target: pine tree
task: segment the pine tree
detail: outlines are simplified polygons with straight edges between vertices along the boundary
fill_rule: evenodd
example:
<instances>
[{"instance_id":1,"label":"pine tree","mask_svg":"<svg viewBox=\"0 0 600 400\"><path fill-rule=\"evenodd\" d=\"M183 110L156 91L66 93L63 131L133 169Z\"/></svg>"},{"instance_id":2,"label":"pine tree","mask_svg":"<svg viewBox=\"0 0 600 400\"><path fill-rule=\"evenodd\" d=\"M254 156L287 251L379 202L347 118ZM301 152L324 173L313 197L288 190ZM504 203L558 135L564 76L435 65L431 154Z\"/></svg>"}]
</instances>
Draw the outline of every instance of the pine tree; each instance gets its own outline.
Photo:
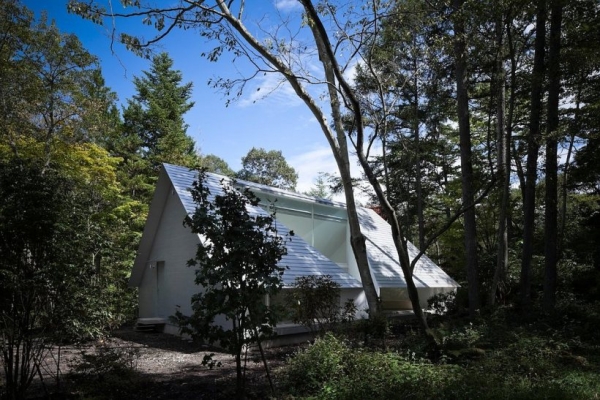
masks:
<instances>
[{"instance_id":1,"label":"pine tree","mask_svg":"<svg viewBox=\"0 0 600 400\"><path fill-rule=\"evenodd\" d=\"M151 71L144 71L143 76L133 78L137 93L128 102L127 106L123 111L123 142L122 155L126 162L136 167L131 170L130 178L133 182L141 178L144 182L136 182L135 186L142 189L137 193L132 193L133 197L149 203L151 191L157 178L161 163L165 162L192 167L198 162L193 139L186 134L187 126L182 116L193 107L194 103L190 101L192 87L192 83L182 84L182 73L173 69L173 61L166 52L153 57Z\"/></svg>"}]
</instances>

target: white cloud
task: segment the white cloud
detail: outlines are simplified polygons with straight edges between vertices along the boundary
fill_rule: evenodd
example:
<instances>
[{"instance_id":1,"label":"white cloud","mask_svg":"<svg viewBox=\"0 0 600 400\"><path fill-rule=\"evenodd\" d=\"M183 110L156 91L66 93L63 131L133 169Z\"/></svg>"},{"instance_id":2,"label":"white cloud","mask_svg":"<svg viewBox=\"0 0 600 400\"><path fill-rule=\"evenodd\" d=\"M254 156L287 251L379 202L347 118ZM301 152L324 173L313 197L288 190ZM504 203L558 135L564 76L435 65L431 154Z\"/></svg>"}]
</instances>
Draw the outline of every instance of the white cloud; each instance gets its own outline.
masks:
<instances>
[{"instance_id":1,"label":"white cloud","mask_svg":"<svg viewBox=\"0 0 600 400\"><path fill-rule=\"evenodd\" d=\"M348 65L344 71L343 75L346 80L349 84L354 85L357 75L357 68L359 64L362 65L364 64L364 61L360 60L358 60Z\"/></svg>"},{"instance_id":2,"label":"white cloud","mask_svg":"<svg viewBox=\"0 0 600 400\"><path fill-rule=\"evenodd\" d=\"M244 96L237 104L241 107L246 107L251 106L258 102L266 102L281 105L287 107L300 105L302 103L288 82L278 73L267 73L255 79L252 86L249 86L246 90L250 93Z\"/></svg>"},{"instance_id":3,"label":"white cloud","mask_svg":"<svg viewBox=\"0 0 600 400\"><path fill-rule=\"evenodd\" d=\"M336 173L338 171L336 163L330 148L329 147L320 145L304 153L298 154L289 158L288 163L294 167L299 176L298 183L296 189L300 192L304 192L310 190L313 186L319 172Z\"/></svg>"},{"instance_id":4,"label":"white cloud","mask_svg":"<svg viewBox=\"0 0 600 400\"><path fill-rule=\"evenodd\" d=\"M339 176L338 168L330 148L324 145L317 145L312 149L303 153L298 154L289 158L288 163L295 169L299 176L298 182L296 188L297 192L305 192L311 189L314 185L319 172L324 172ZM352 177L357 178L362 176L362 169L358 164L355 156L351 156L350 163ZM359 190L355 190L355 196L358 203L364 205L368 203L368 195L363 193ZM338 201L345 202L345 198L343 194L338 194L334 196L334 200Z\"/></svg>"},{"instance_id":5,"label":"white cloud","mask_svg":"<svg viewBox=\"0 0 600 400\"><path fill-rule=\"evenodd\" d=\"M275 0L274 2L274 6L280 11L285 12L289 12L294 10L301 9L301 5L300 4L297 0Z\"/></svg>"}]
</instances>

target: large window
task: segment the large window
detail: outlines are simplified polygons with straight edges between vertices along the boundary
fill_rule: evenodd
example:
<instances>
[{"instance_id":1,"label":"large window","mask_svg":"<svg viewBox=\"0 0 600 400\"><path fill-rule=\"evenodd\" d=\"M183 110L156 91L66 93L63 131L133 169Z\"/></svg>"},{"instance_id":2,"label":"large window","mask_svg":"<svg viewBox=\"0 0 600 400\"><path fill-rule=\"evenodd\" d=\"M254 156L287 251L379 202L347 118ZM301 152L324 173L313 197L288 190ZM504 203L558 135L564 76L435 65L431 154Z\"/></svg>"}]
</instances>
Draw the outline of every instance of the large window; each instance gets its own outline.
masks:
<instances>
[{"instance_id":1,"label":"large window","mask_svg":"<svg viewBox=\"0 0 600 400\"><path fill-rule=\"evenodd\" d=\"M263 208L269 211L275 211L277 220L288 228L331 260L341 266L347 269L347 220L345 209L281 198L276 201L270 195L259 194Z\"/></svg>"}]
</instances>

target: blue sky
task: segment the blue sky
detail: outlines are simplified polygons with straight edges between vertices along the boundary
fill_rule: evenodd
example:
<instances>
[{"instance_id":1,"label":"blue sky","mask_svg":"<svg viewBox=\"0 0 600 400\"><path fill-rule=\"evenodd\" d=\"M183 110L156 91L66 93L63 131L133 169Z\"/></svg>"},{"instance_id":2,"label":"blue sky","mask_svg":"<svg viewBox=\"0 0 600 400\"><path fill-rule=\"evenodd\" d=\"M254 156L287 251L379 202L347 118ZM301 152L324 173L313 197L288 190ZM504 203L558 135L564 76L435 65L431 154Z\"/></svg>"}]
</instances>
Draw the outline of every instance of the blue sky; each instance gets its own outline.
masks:
<instances>
[{"instance_id":1,"label":"blue sky","mask_svg":"<svg viewBox=\"0 0 600 400\"><path fill-rule=\"evenodd\" d=\"M197 32L189 31L173 31L155 50L168 52L174 61L174 68L182 72L184 82L194 82L193 96L194 108L184 117L189 125L188 134L195 139L199 151L203 154L214 154L224 159L235 171L241 167L240 159L253 147L262 147L268 150L281 150L287 160L299 174L298 191L305 191L311 187L318 172L336 172L336 166L325 138L313 116L287 86L280 88L264 99L260 97L274 81L271 77L258 77L239 100L226 107L226 97L207 85L208 79L220 77L230 78L247 71L247 65L238 60L233 63L230 56L226 55L216 62L209 62L200 54L212 48ZM85 48L99 58L106 84L117 93L120 102L124 104L135 92L132 78L149 69L150 62L126 50L124 46L111 40L110 27L99 26L67 12L67 0L24 0L24 4L38 15L44 10L50 20L54 20L61 31L77 35ZM286 13L296 8L295 0L246 2L248 11L252 18L266 18L277 10ZM149 36L151 32L138 21L115 20L117 30L135 34L144 33ZM263 90L259 92L255 89L260 86Z\"/></svg>"}]
</instances>

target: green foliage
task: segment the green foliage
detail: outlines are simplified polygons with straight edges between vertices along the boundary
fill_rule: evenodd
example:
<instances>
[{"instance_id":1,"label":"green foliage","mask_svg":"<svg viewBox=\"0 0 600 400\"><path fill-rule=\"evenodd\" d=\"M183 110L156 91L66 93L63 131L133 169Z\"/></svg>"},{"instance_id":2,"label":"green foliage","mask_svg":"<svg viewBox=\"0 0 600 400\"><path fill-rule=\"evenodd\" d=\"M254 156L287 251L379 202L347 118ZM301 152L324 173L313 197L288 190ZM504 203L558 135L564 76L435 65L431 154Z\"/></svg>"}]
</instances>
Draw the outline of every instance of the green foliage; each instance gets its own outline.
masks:
<instances>
[{"instance_id":1,"label":"green foliage","mask_svg":"<svg viewBox=\"0 0 600 400\"><path fill-rule=\"evenodd\" d=\"M127 107L123 110L124 130L127 135L132 135L140 140L142 157L149 162L151 171L156 174L161 163L165 162L192 167L198 162L194 147L194 142L186 133L187 127L182 116L193 107L194 103L189 101L192 89L192 83L181 84L182 76L178 70L173 70L173 60L165 53L160 53L153 58L150 71L145 71L143 77L135 77L134 82L137 92L128 102Z\"/></svg>"},{"instance_id":2,"label":"green foliage","mask_svg":"<svg viewBox=\"0 0 600 400\"><path fill-rule=\"evenodd\" d=\"M96 347L94 352L81 352L81 357L71 364L70 378L74 381L77 389L85 393L86 398L123 398L133 396L136 391L136 387L140 387L141 383L137 376L137 363L140 356L138 347L111 347L111 343L103 343Z\"/></svg>"},{"instance_id":3,"label":"green foliage","mask_svg":"<svg viewBox=\"0 0 600 400\"><path fill-rule=\"evenodd\" d=\"M323 172L319 172L314 182L314 187L303 193L309 196L314 197L331 200L333 193L332 187L336 184L333 182L334 178L331 174Z\"/></svg>"},{"instance_id":4,"label":"green foliage","mask_svg":"<svg viewBox=\"0 0 600 400\"><path fill-rule=\"evenodd\" d=\"M331 334L327 334L305 350L297 353L288 361L283 374L284 385L291 388L292 395L313 395L321 399L361 399L365 398L396 399L401 392L403 398L427 398L421 395L425 386L431 390L439 379L431 365L411 362L398 354L374 352L363 349L354 349Z\"/></svg>"},{"instance_id":5,"label":"green foliage","mask_svg":"<svg viewBox=\"0 0 600 400\"><path fill-rule=\"evenodd\" d=\"M237 174L237 178L266 185L294 191L297 183L298 175L294 169L289 165L283 156L281 151L272 150L268 151L262 148L253 148L242 159L242 169Z\"/></svg>"},{"instance_id":6,"label":"green foliage","mask_svg":"<svg viewBox=\"0 0 600 400\"><path fill-rule=\"evenodd\" d=\"M226 161L217 156L212 154L209 154L205 156L200 156L199 166L207 172L210 172L226 176L232 178L235 176L235 172L230 168Z\"/></svg>"},{"instance_id":7,"label":"green foliage","mask_svg":"<svg viewBox=\"0 0 600 400\"><path fill-rule=\"evenodd\" d=\"M131 199L139 201L147 207L150 202L161 164L165 162L188 167L195 167L199 161L193 139L186 134L187 127L182 116L193 107L194 103L189 101L192 90L192 83L182 84L181 72L173 69L173 60L165 53L160 53L154 57L149 71L143 71L143 77L134 77L134 84L137 92L132 98L127 100L127 105L123 110L123 122L121 130L108 142L113 154L123 159L120 170L120 179ZM143 215L144 221L147 211Z\"/></svg>"},{"instance_id":8,"label":"green foliage","mask_svg":"<svg viewBox=\"0 0 600 400\"><path fill-rule=\"evenodd\" d=\"M61 169L52 165L44 167L31 162L12 161L0 164L0 342L9 396L23 396L50 344L77 341L100 336L115 318L105 291L106 285L105 276L94 258L101 247L95 229L101 226L101 213L90 211L95 201L78 181L64 175Z\"/></svg>"},{"instance_id":9,"label":"green foliage","mask_svg":"<svg viewBox=\"0 0 600 400\"><path fill-rule=\"evenodd\" d=\"M340 286L328 275L322 276L310 275L296 278L292 289L286 293L286 309L291 310L291 316L294 323L301 324L309 329L313 333L319 332L323 333L327 328L339 321L341 317L340 308Z\"/></svg>"},{"instance_id":10,"label":"green foliage","mask_svg":"<svg viewBox=\"0 0 600 400\"><path fill-rule=\"evenodd\" d=\"M457 399L472 398L499 399L596 398L600 393L600 386L596 371L600 362L600 348L597 341L598 306L584 308L583 304L568 309L559 301L559 311L565 318L540 319L536 322L523 321L509 309L502 309L476 322L457 319L449 320L439 317L445 324L437 328L445 339L440 353L422 351L431 348L423 337L405 332L395 345L396 349L382 352L353 347L347 342L328 334L304 350L298 351L287 362L282 372L282 387L288 388L287 393L300 398L339 399L360 399L364 398L395 399L399 397L413 399ZM583 331L594 332L592 336L579 336Z\"/></svg>"},{"instance_id":11,"label":"green foliage","mask_svg":"<svg viewBox=\"0 0 600 400\"><path fill-rule=\"evenodd\" d=\"M441 315L444 314L451 314L457 312L457 301L456 297L457 295L455 291L445 293L439 293L432 297L428 299L428 310L433 313Z\"/></svg>"},{"instance_id":12,"label":"green foliage","mask_svg":"<svg viewBox=\"0 0 600 400\"><path fill-rule=\"evenodd\" d=\"M0 96L4 99L0 108L0 143L8 145L14 156L18 157L22 151L27 152L23 138L32 139L45 145L40 156L46 163L51 161L54 149L50 143L57 140L70 143L97 140L105 131L106 127L98 123L107 109L114 104L115 95L105 87L95 57L85 50L75 35L61 33L54 24L49 24L44 14L36 24L31 13L17 2L3 0L0 4L0 35L2 42L0 53Z\"/></svg>"},{"instance_id":13,"label":"green foliage","mask_svg":"<svg viewBox=\"0 0 600 400\"><path fill-rule=\"evenodd\" d=\"M186 218L185 223L193 233L201 235L202 241L198 246L195 259L189 261L189 267L197 267L195 283L202 288L192 299L193 314L187 317L178 311L175 317L182 331L195 338L212 344L216 342L236 358L238 393L242 393L245 375L242 371L242 353L245 347L254 343L260 344L263 338L271 336L279 316L265 302L266 297L275 295L283 288L282 277L284 269L277 264L286 253L285 238L278 235L272 215L252 215L249 210L258 206L259 200L250 190L238 191L227 181L221 181L222 193L211 193L205 182L207 178L203 171L199 171L198 179L194 183L191 191L196 207L194 214Z\"/></svg>"},{"instance_id":14,"label":"green foliage","mask_svg":"<svg viewBox=\"0 0 600 400\"><path fill-rule=\"evenodd\" d=\"M328 332L323 338L319 338L304 351L300 351L295 354L288 360L283 376L283 386L290 388L293 394L313 394L318 392L323 386L327 382L333 381L343 374L343 364L345 360L350 352L348 347L341 341Z\"/></svg>"}]
</instances>

